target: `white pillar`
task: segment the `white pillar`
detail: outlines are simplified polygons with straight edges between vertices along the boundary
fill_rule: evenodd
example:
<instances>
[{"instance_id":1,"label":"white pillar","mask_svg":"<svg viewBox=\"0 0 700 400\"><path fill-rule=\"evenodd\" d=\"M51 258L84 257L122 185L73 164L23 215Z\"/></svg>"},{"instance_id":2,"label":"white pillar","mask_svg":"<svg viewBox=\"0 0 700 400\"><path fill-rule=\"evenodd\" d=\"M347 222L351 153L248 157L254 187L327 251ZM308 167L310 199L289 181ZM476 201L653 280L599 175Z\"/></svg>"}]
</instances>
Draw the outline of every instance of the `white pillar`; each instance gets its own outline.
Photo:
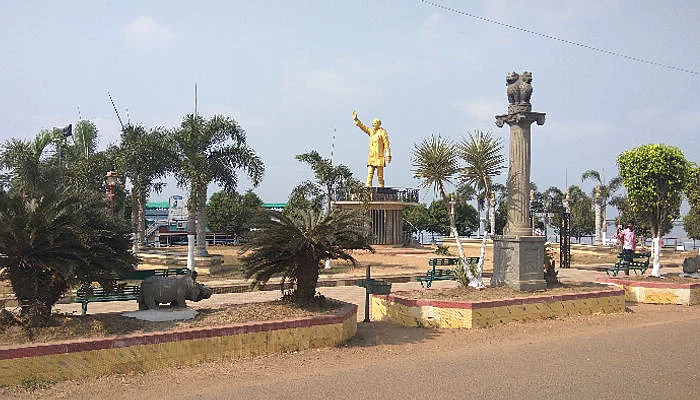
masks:
<instances>
[{"instance_id":1,"label":"white pillar","mask_svg":"<svg viewBox=\"0 0 700 400\"><path fill-rule=\"evenodd\" d=\"M188 269L193 272L195 271L195 258L194 254L195 246L195 235L187 234L188 242L187 265Z\"/></svg>"}]
</instances>

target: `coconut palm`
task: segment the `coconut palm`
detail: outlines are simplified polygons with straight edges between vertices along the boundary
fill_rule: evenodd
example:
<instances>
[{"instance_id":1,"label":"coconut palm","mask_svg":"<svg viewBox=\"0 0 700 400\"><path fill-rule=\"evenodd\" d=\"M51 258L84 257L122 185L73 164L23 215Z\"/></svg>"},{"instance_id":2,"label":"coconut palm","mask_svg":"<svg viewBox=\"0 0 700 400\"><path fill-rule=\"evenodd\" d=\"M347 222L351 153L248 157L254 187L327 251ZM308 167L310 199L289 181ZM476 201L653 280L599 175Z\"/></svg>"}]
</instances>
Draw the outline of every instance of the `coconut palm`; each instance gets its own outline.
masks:
<instances>
[{"instance_id":1,"label":"coconut palm","mask_svg":"<svg viewBox=\"0 0 700 400\"><path fill-rule=\"evenodd\" d=\"M457 147L459 157L465 162L466 166L460 170L460 177L463 182L468 183L481 190L482 195L485 200L486 219L489 219L491 197L490 188L494 176L500 175L505 167L504 163L505 159L503 153L503 141L499 138L494 138L491 133L477 130L469 134L458 143ZM481 279L486 244L487 234L485 233L482 239L479 262L477 266L477 279Z\"/></svg>"},{"instance_id":2,"label":"coconut palm","mask_svg":"<svg viewBox=\"0 0 700 400\"><path fill-rule=\"evenodd\" d=\"M140 247L145 241L145 208L147 197L151 190L160 191L165 184L155 181L162 178L170 171L174 170L177 161L174 156L174 152L172 148L172 142L163 131L156 129L148 131L142 126L137 126L129 124L123 128L121 136L121 143L117 157L117 170L132 182L132 201L131 214L132 230L135 234L135 241Z\"/></svg>"},{"instance_id":3,"label":"coconut palm","mask_svg":"<svg viewBox=\"0 0 700 400\"><path fill-rule=\"evenodd\" d=\"M606 209L608 204L613 205L611 199L615 191L622 186L622 179L618 177L613 178L606 184L598 171L590 169L584 172L581 177L582 181L591 180L596 184L592 192L592 197L594 205L595 219L595 244L602 244L602 233L607 229L607 214Z\"/></svg>"},{"instance_id":4,"label":"coconut palm","mask_svg":"<svg viewBox=\"0 0 700 400\"><path fill-rule=\"evenodd\" d=\"M287 213L270 210L266 211L256 225L259 229L254 231L244 244L242 250L250 252L243 258L245 278L253 278L253 286L262 286L273 276L279 275L283 276L282 289L287 279L296 284L296 289L290 294L296 303L301 305L310 303L315 297L319 271L322 266L322 261L328 258L346 260L357 266L357 262L347 249L366 249L371 250L367 217L362 212L337 209L333 209L329 215L312 208L293 210Z\"/></svg>"},{"instance_id":5,"label":"coconut palm","mask_svg":"<svg viewBox=\"0 0 700 400\"><path fill-rule=\"evenodd\" d=\"M470 286L477 287L484 287L483 282L479 281L470 268L465 267L465 256L455 221L453 204L448 197L444 187L452 182L460 171L459 159L453 143L448 139L433 135L418 144L414 144L411 157L413 176L420 180L420 186L426 188L430 187L442 200L447 210L449 210L450 230L455 239L458 249L460 258Z\"/></svg>"},{"instance_id":6,"label":"coconut palm","mask_svg":"<svg viewBox=\"0 0 700 400\"><path fill-rule=\"evenodd\" d=\"M40 196L26 197L19 193L0 193L0 267L5 270L21 308L21 314L32 325L45 325L50 317L51 308L71 285L80 281L87 282L97 281L108 282L112 273L133 269L137 262L129 251L128 228L122 221L105 216L106 204L101 193L57 189L53 186L36 191Z\"/></svg>"},{"instance_id":7,"label":"coconut palm","mask_svg":"<svg viewBox=\"0 0 700 400\"><path fill-rule=\"evenodd\" d=\"M190 114L185 117L180 127L173 135L178 163L176 174L179 184L188 186L190 192L188 202L188 234L195 235L195 222L196 220L197 255L207 255L205 230L206 226L206 211L207 187L209 183L215 182L223 186L224 190L231 192L235 191L238 181L236 171L242 168L247 174L254 186L258 185L264 173L264 164L254 151L246 142L246 132L231 117L215 116L207 120L200 116Z\"/></svg>"}]
</instances>

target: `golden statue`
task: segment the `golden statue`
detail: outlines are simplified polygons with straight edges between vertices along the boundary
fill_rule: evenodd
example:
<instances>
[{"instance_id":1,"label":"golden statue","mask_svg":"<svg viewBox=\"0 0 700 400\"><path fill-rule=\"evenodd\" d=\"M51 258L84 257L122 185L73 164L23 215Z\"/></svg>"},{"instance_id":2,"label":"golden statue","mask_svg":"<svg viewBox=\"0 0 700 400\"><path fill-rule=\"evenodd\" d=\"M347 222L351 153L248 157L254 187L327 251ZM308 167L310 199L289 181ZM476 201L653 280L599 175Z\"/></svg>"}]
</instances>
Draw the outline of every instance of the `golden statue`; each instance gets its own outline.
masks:
<instances>
[{"instance_id":1,"label":"golden statue","mask_svg":"<svg viewBox=\"0 0 700 400\"><path fill-rule=\"evenodd\" d=\"M383 170L387 162L391 162L391 155L389 141L387 131L381 127L381 120L377 118L373 119L371 128L367 127L358 119L356 111L352 112L354 123L357 126L369 136L369 153L367 163L368 171L366 185L369 188L372 184L374 172L376 168L379 187L384 187L384 177ZM386 152L386 162L385 159L385 150Z\"/></svg>"}]
</instances>

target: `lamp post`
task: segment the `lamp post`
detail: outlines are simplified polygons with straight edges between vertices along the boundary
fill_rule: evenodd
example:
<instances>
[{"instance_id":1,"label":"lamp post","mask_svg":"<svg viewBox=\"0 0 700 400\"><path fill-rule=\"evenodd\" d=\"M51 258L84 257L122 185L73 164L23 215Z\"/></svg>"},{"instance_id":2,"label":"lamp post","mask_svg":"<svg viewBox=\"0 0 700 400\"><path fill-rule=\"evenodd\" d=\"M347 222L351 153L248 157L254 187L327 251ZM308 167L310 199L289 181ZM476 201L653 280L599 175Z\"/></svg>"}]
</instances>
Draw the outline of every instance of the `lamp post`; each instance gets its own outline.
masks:
<instances>
[{"instance_id":1,"label":"lamp post","mask_svg":"<svg viewBox=\"0 0 700 400\"><path fill-rule=\"evenodd\" d=\"M118 182L117 173L114 171L108 171L105 177L105 182L108 189L108 196L110 204L110 213L114 214L114 189Z\"/></svg>"}]
</instances>

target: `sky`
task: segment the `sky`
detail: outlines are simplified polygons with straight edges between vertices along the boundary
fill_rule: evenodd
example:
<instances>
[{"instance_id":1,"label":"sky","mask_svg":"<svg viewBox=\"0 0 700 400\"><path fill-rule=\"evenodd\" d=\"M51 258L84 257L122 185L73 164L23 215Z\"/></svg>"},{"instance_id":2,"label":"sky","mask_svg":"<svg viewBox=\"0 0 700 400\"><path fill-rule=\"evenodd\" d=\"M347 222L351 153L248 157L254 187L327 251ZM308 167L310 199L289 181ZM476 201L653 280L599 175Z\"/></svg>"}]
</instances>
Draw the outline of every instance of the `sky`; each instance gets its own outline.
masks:
<instances>
[{"instance_id":1,"label":"sky","mask_svg":"<svg viewBox=\"0 0 700 400\"><path fill-rule=\"evenodd\" d=\"M12 138L31 139L43 129L74 124L81 118L93 121L99 129L100 149L119 142L120 126L107 94L111 94L121 119L149 127L175 128L194 107L194 84L198 86L198 113L206 117L220 114L234 118L247 132L247 140L266 164L264 180L254 191L266 202L285 202L294 185L313 178L311 170L293 156L315 150L336 163L347 165L359 180L365 180L368 137L352 124L352 110L367 124L379 117L389 134L393 161L384 169L387 187L420 187L412 173L411 154L414 145L435 134L458 141L474 130L486 130L503 139L507 157L509 130L496 127L494 116L507 112L505 77L508 72L533 72L533 111L546 113L546 124L532 127L531 179L541 189L577 184L590 192L593 182L580 183L583 171L597 169L606 181L617 175L616 156L638 145L663 143L679 147L689 161L700 162L700 141L696 140L700 119L699 102L693 93L700 95L700 1L596 1L476 1L436 0L438 4L466 13L569 41L691 71L685 72L619 57L488 22L415 0L181 1L153 1L103 0L54 2L0 1L0 94L0 142ZM151 200L186 193L170 178L164 192ZM252 184L241 174L238 191L250 189ZM421 190L421 202L432 201L432 189Z\"/></svg>"}]
</instances>

